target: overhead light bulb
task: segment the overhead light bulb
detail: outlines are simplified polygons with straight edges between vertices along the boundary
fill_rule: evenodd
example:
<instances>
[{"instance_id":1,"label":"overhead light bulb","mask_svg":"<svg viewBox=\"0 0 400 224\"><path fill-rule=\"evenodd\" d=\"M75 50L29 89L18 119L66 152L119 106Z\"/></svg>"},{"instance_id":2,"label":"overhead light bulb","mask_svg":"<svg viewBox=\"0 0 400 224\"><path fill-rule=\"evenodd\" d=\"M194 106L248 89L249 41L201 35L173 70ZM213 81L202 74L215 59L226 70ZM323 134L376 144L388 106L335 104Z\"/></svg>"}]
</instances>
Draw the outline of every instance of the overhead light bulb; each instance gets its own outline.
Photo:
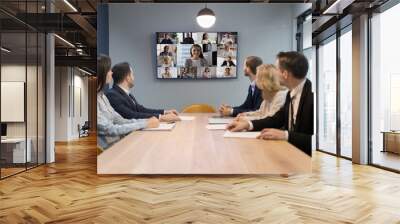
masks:
<instances>
[{"instance_id":1,"label":"overhead light bulb","mask_svg":"<svg viewBox=\"0 0 400 224\"><path fill-rule=\"evenodd\" d=\"M211 9L207 8L207 5L206 7L200 10L196 18L196 20L199 25L200 26L204 28L208 28L212 27L215 23L216 19L215 14Z\"/></svg>"}]
</instances>

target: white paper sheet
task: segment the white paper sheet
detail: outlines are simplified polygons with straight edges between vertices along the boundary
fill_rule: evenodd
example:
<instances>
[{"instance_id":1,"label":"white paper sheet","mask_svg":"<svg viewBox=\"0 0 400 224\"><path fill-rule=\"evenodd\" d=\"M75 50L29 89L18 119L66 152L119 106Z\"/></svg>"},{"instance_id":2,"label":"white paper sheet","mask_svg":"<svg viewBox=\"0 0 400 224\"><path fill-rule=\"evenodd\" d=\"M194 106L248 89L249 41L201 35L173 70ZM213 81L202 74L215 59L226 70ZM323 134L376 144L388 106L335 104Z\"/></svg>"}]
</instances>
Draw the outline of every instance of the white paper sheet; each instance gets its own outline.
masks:
<instances>
[{"instance_id":1,"label":"white paper sheet","mask_svg":"<svg viewBox=\"0 0 400 224\"><path fill-rule=\"evenodd\" d=\"M195 117L193 116L180 116L178 117L182 120L180 121L190 121L195 120Z\"/></svg>"},{"instance_id":2,"label":"white paper sheet","mask_svg":"<svg viewBox=\"0 0 400 224\"><path fill-rule=\"evenodd\" d=\"M259 134L260 136L260 132L233 132L227 131L224 133L224 137L227 138L253 138L255 139Z\"/></svg>"},{"instance_id":3,"label":"white paper sheet","mask_svg":"<svg viewBox=\"0 0 400 224\"><path fill-rule=\"evenodd\" d=\"M226 128L226 124L211 124L213 125L208 125L205 127L209 130L225 130Z\"/></svg>"},{"instance_id":4,"label":"white paper sheet","mask_svg":"<svg viewBox=\"0 0 400 224\"><path fill-rule=\"evenodd\" d=\"M211 124L228 124L232 122L233 120L233 118L215 118L211 117L208 119L208 123Z\"/></svg>"},{"instance_id":5,"label":"white paper sheet","mask_svg":"<svg viewBox=\"0 0 400 224\"><path fill-rule=\"evenodd\" d=\"M144 131L170 131L175 127L175 123L160 123L159 127L155 128L148 128L142 130Z\"/></svg>"}]
</instances>

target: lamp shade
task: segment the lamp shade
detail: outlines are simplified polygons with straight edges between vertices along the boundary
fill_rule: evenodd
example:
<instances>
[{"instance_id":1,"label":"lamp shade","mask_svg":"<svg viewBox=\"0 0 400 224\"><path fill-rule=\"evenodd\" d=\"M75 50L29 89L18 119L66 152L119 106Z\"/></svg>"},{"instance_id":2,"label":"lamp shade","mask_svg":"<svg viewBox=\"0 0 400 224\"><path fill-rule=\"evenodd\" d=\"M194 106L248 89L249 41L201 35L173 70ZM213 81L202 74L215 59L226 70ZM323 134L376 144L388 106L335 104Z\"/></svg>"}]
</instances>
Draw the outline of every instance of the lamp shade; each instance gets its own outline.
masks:
<instances>
[{"instance_id":1,"label":"lamp shade","mask_svg":"<svg viewBox=\"0 0 400 224\"><path fill-rule=\"evenodd\" d=\"M216 19L214 12L210 9L206 7L199 11L198 16L197 14L196 20L199 25L204 28L208 28L212 27L215 23Z\"/></svg>"}]
</instances>

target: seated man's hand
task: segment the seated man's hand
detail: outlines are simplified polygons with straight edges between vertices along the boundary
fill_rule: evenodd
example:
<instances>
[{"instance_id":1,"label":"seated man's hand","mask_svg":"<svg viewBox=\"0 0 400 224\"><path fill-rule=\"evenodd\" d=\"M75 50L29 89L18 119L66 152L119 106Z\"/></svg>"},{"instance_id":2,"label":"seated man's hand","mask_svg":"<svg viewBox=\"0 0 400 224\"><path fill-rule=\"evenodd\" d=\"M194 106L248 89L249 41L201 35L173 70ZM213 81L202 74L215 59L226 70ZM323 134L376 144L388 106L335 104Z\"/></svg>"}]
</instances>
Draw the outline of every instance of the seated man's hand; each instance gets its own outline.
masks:
<instances>
[{"instance_id":1,"label":"seated man's hand","mask_svg":"<svg viewBox=\"0 0 400 224\"><path fill-rule=\"evenodd\" d=\"M169 110L165 110L164 113L165 114L173 114L178 115L179 114L177 110L173 109Z\"/></svg>"},{"instance_id":2,"label":"seated man's hand","mask_svg":"<svg viewBox=\"0 0 400 224\"><path fill-rule=\"evenodd\" d=\"M239 117L245 117L246 115L246 113L244 112L240 113L236 116Z\"/></svg>"},{"instance_id":3,"label":"seated man's hand","mask_svg":"<svg viewBox=\"0 0 400 224\"><path fill-rule=\"evenodd\" d=\"M284 130L268 128L265 129L264 128L259 136L257 136L258 139L271 140L286 140L286 134Z\"/></svg>"},{"instance_id":4,"label":"seated man's hand","mask_svg":"<svg viewBox=\"0 0 400 224\"><path fill-rule=\"evenodd\" d=\"M249 119L247 117L243 116L237 116L239 117L235 117L234 120L235 121L244 121L249 122Z\"/></svg>"},{"instance_id":5,"label":"seated man's hand","mask_svg":"<svg viewBox=\"0 0 400 224\"><path fill-rule=\"evenodd\" d=\"M176 114L168 113L170 114L161 115L160 117L160 121L165 122L173 122L180 121L180 120L179 116L175 115Z\"/></svg>"},{"instance_id":6,"label":"seated man's hand","mask_svg":"<svg viewBox=\"0 0 400 224\"><path fill-rule=\"evenodd\" d=\"M232 107L228 105L224 104L219 108L219 112L221 116L230 116L231 114Z\"/></svg>"},{"instance_id":7,"label":"seated man's hand","mask_svg":"<svg viewBox=\"0 0 400 224\"><path fill-rule=\"evenodd\" d=\"M236 120L227 125L226 129L232 132L235 132L244 131L248 130L250 125L249 124L247 120L241 119L243 120Z\"/></svg>"},{"instance_id":8,"label":"seated man's hand","mask_svg":"<svg viewBox=\"0 0 400 224\"><path fill-rule=\"evenodd\" d=\"M145 127L150 128L157 128L159 125L159 121L156 117L152 117L147 120L147 126Z\"/></svg>"}]
</instances>

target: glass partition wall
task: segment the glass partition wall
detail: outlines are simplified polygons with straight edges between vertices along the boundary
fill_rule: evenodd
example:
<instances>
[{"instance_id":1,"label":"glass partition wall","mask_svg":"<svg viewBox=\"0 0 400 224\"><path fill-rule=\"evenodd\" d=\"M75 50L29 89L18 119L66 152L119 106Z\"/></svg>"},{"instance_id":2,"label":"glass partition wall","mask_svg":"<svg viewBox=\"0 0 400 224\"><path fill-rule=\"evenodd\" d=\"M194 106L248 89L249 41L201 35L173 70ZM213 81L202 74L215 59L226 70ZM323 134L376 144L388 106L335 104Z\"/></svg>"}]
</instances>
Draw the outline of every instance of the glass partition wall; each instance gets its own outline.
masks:
<instances>
[{"instance_id":1,"label":"glass partition wall","mask_svg":"<svg viewBox=\"0 0 400 224\"><path fill-rule=\"evenodd\" d=\"M352 158L352 38L351 25L347 29L343 30L342 34L340 37L340 55L339 59L340 71L340 109L339 107L340 115L340 152L343 157Z\"/></svg>"},{"instance_id":2,"label":"glass partition wall","mask_svg":"<svg viewBox=\"0 0 400 224\"><path fill-rule=\"evenodd\" d=\"M317 126L317 150L341 157L351 159L352 155L352 63L352 39L351 24L343 29L336 32L336 34L320 42L317 47Z\"/></svg>"},{"instance_id":3,"label":"glass partition wall","mask_svg":"<svg viewBox=\"0 0 400 224\"><path fill-rule=\"evenodd\" d=\"M337 97L336 84L337 80L336 69L336 36L334 36L319 45L318 50L318 135L318 149L331 153L336 154L337 145L336 144L337 137L336 136L337 129L336 120L336 105Z\"/></svg>"},{"instance_id":4,"label":"glass partition wall","mask_svg":"<svg viewBox=\"0 0 400 224\"><path fill-rule=\"evenodd\" d=\"M0 158L0 179L4 178L37 166L45 162L45 78L45 35L34 28L22 22L15 18L10 14L0 11L0 19L10 21L13 26L0 22L0 38L1 54L0 59L1 103L0 107L1 133ZM34 12L39 6L21 1L17 5L26 12Z\"/></svg>"}]
</instances>

